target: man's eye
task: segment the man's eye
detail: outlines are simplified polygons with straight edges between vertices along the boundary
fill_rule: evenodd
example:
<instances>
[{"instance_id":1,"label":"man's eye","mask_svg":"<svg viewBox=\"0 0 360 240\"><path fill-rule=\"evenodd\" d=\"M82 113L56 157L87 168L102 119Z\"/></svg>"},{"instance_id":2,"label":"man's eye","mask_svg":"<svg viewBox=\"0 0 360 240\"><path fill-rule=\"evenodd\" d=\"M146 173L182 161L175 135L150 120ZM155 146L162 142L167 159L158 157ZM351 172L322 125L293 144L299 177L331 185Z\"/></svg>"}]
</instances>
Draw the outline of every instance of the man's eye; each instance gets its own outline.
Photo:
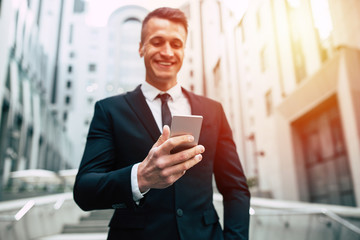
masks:
<instances>
[{"instance_id":1,"label":"man's eye","mask_svg":"<svg viewBox=\"0 0 360 240\"><path fill-rule=\"evenodd\" d=\"M175 48L181 48L183 45L181 41L173 41L171 44L172 47Z\"/></svg>"},{"instance_id":2,"label":"man's eye","mask_svg":"<svg viewBox=\"0 0 360 240\"><path fill-rule=\"evenodd\" d=\"M162 45L164 41L159 40L155 40L151 42L153 46L161 46Z\"/></svg>"}]
</instances>

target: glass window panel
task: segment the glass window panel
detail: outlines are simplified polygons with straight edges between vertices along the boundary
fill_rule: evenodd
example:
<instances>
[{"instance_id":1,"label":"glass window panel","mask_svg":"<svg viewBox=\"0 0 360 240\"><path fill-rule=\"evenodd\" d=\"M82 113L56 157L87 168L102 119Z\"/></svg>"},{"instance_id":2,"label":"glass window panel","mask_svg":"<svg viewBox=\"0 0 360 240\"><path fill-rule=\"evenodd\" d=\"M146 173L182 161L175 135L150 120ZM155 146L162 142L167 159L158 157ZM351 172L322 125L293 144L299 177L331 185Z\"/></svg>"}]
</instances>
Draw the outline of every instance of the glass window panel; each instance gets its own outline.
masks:
<instances>
[{"instance_id":1,"label":"glass window panel","mask_svg":"<svg viewBox=\"0 0 360 240\"><path fill-rule=\"evenodd\" d=\"M309 165L314 164L321 161L321 152L318 134L316 131L314 131L308 136L306 146L306 163Z\"/></svg>"},{"instance_id":2,"label":"glass window panel","mask_svg":"<svg viewBox=\"0 0 360 240\"><path fill-rule=\"evenodd\" d=\"M334 161L328 161L324 163L326 167L325 171L326 173L326 179L329 196L329 199L330 203L335 204L341 204L340 194L340 190L339 188L337 175L336 166Z\"/></svg>"},{"instance_id":3,"label":"glass window panel","mask_svg":"<svg viewBox=\"0 0 360 240\"><path fill-rule=\"evenodd\" d=\"M341 190L343 191L347 191L352 189L352 184L351 177L348 165L346 156L340 156L336 158L336 167L339 178L339 182Z\"/></svg>"},{"instance_id":4,"label":"glass window panel","mask_svg":"<svg viewBox=\"0 0 360 240\"><path fill-rule=\"evenodd\" d=\"M314 196L318 196L327 194L327 190L326 184L327 184L325 180L326 178L324 168L322 164L320 164L315 166L310 169L309 170L310 187L311 193Z\"/></svg>"},{"instance_id":5,"label":"glass window panel","mask_svg":"<svg viewBox=\"0 0 360 240\"><path fill-rule=\"evenodd\" d=\"M321 148L321 152L322 158L328 158L334 155L334 147L331 134L331 129L329 125L329 120L327 116L327 114L322 114L319 119L318 121L319 131L320 142Z\"/></svg>"}]
</instances>

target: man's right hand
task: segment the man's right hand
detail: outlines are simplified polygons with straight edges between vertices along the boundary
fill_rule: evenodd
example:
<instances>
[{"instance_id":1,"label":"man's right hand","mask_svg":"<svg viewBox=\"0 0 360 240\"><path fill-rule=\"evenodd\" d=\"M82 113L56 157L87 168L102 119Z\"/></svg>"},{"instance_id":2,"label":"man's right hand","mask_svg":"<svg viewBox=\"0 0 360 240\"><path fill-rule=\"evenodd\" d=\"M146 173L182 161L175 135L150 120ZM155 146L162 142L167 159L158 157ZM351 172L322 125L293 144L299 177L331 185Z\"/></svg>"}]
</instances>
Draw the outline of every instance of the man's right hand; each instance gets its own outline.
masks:
<instances>
[{"instance_id":1,"label":"man's right hand","mask_svg":"<svg viewBox=\"0 0 360 240\"><path fill-rule=\"evenodd\" d=\"M141 192L145 192L149 189L154 188L160 189L165 188L171 185L184 175L186 171L202 160L202 154L205 150L204 146L198 145L186 150L173 154L169 152L175 147L193 141L193 136L189 135L184 135L170 138L170 128L165 124L162 134L154 145L145 159L139 164L137 176L138 180L138 185Z\"/></svg>"}]
</instances>

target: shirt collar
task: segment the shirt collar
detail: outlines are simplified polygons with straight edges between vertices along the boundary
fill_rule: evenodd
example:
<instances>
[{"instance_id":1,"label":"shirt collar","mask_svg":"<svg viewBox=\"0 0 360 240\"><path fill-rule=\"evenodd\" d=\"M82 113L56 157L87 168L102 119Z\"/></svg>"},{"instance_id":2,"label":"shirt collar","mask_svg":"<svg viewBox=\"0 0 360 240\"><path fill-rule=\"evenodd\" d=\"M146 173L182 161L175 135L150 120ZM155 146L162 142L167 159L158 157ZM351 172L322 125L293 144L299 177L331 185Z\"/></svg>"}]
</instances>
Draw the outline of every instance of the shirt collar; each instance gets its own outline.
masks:
<instances>
[{"instance_id":1,"label":"shirt collar","mask_svg":"<svg viewBox=\"0 0 360 240\"><path fill-rule=\"evenodd\" d=\"M146 99L150 101L154 101L158 95L159 94L166 93L162 91L151 85L147 82L146 81L141 85L141 89ZM180 84L177 83L176 85L167 91L165 92L168 93L171 97L171 98L173 101L181 97L182 96L182 92Z\"/></svg>"}]
</instances>

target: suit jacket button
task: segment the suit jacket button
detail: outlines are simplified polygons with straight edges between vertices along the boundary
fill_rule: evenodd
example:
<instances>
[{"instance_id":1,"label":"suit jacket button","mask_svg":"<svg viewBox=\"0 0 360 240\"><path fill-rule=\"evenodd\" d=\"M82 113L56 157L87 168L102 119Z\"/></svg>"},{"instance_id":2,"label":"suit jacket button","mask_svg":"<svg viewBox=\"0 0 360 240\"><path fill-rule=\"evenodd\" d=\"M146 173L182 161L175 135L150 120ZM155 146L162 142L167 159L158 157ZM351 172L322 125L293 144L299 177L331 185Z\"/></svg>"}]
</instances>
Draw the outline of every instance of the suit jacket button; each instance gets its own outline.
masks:
<instances>
[{"instance_id":1,"label":"suit jacket button","mask_svg":"<svg viewBox=\"0 0 360 240\"><path fill-rule=\"evenodd\" d=\"M182 217L183 215L183 210L179 208L179 209L176 210L176 212L177 216Z\"/></svg>"}]
</instances>

